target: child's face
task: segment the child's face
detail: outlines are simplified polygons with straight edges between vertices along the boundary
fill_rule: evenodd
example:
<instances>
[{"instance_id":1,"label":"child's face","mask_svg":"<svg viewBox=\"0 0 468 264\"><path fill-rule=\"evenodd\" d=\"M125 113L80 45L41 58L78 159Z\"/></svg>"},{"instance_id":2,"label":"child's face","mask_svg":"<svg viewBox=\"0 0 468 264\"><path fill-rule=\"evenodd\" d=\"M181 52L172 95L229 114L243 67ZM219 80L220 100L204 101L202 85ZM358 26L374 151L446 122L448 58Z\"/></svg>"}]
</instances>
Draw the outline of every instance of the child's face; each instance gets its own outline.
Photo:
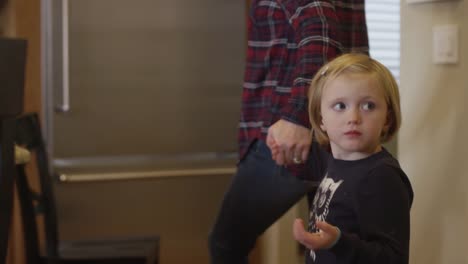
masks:
<instances>
[{"instance_id":1,"label":"child's face","mask_svg":"<svg viewBox=\"0 0 468 264\"><path fill-rule=\"evenodd\" d=\"M321 127L327 134L330 140L331 149L334 157L338 159L351 160L361 159L366 157L381 150L380 139L382 132L388 129L387 115L388 109L384 95L384 91L372 75L366 74L343 74L338 77L327 84L322 93L321 107L322 121Z\"/></svg>"}]
</instances>

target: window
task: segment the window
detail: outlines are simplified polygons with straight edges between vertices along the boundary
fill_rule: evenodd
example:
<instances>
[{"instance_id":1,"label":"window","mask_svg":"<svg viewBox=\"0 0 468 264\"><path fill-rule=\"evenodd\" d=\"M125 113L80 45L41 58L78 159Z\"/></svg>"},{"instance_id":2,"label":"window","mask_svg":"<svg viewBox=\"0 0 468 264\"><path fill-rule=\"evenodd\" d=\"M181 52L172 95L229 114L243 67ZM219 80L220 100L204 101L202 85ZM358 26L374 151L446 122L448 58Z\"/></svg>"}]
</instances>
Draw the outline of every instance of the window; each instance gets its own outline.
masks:
<instances>
[{"instance_id":1,"label":"window","mask_svg":"<svg viewBox=\"0 0 468 264\"><path fill-rule=\"evenodd\" d=\"M397 80L399 82L400 70L400 0L366 0L366 16L369 36L370 56L377 60L389 68Z\"/></svg>"}]
</instances>

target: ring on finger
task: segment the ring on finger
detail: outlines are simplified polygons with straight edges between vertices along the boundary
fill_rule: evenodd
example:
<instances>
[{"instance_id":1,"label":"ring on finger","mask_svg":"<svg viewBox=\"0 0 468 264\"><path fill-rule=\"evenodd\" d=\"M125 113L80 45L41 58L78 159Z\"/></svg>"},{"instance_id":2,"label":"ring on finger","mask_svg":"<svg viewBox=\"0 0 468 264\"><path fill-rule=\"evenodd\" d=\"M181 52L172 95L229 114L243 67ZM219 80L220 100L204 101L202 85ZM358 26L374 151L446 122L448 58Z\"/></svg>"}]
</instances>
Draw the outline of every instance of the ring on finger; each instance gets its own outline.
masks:
<instances>
[{"instance_id":1,"label":"ring on finger","mask_svg":"<svg viewBox=\"0 0 468 264\"><path fill-rule=\"evenodd\" d=\"M296 164L301 164L302 163L302 159L297 157L294 157L293 159L293 163Z\"/></svg>"}]
</instances>

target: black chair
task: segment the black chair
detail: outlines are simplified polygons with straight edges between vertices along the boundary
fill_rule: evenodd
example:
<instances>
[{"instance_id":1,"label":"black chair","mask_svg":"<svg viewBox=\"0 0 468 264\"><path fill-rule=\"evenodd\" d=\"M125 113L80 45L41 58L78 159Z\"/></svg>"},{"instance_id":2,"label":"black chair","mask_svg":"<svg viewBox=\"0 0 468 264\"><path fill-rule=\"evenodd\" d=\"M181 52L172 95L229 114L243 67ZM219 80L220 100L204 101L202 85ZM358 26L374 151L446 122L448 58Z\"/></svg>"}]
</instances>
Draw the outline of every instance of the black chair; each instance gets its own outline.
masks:
<instances>
[{"instance_id":1,"label":"black chair","mask_svg":"<svg viewBox=\"0 0 468 264\"><path fill-rule=\"evenodd\" d=\"M14 136L15 118L22 110L23 106L24 80L26 57L27 42L23 39L16 39L0 37L0 263L4 263L6 258L8 245L11 218L12 214L13 198L13 186L15 166L14 165L14 145L13 140ZM0 1L0 12L5 6L7 1Z\"/></svg>"},{"instance_id":2,"label":"black chair","mask_svg":"<svg viewBox=\"0 0 468 264\"><path fill-rule=\"evenodd\" d=\"M41 131L39 120L36 113L19 116L16 121L16 132L15 143L26 148L35 156L40 185L40 193L34 193L30 188L25 171L25 164L17 165L16 183L20 202L24 233L26 257L28 264L43 263L54 264L65 263L110 264L136 264L140 263L151 264L157 264L159 256L159 237L140 237L116 239L85 240L77 241L59 241L55 202L53 192L52 179L49 171L47 154ZM41 256L39 248L36 216L40 212L44 217L44 223L46 252L45 256Z\"/></svg>"},{"instance_id":3,"label":"black chair","mask_svg":"<svg viewBox=\"0 0 468 264\"><path fill-rule=\"evenodd\" d=\"M13 203L14 176L15 170L14 161L14 146L13 141L14 137L15 117L0 117L0 263L5 263L7 253L11 219L12 215Z\"/></svg>"}]
</instances>

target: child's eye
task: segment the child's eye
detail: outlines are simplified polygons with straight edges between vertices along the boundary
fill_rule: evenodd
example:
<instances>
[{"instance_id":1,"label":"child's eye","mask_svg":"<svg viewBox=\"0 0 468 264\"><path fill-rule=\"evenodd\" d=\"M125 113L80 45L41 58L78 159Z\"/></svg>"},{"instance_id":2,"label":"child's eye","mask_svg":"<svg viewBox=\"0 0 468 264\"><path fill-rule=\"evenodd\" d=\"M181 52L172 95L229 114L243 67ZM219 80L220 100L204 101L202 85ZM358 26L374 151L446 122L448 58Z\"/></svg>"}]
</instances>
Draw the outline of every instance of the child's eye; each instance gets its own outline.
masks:
<instances>
[{"instance_id":1,"label":"child's eye","mask_svg":"<svg viewBox=\"0 0 468 264\"><path fill-rule=\"evenodd\" d=\"M346 106L344 103L340 102L339 102L335 104L334 103L333 108L335 110L340 110L338 111L343 110L347 107Z\"/></svg>"},{"instance_id":2,"label":"child's eye","mask_svg":"<svg viewBox=\"0 0 468 264\"><path fill-rule=\"evenodd\" d=\"M362 109L367 111L375 109L376 106L375 103L371 102L367 102L362 105Z\"/></svg>"}]
</instances>

